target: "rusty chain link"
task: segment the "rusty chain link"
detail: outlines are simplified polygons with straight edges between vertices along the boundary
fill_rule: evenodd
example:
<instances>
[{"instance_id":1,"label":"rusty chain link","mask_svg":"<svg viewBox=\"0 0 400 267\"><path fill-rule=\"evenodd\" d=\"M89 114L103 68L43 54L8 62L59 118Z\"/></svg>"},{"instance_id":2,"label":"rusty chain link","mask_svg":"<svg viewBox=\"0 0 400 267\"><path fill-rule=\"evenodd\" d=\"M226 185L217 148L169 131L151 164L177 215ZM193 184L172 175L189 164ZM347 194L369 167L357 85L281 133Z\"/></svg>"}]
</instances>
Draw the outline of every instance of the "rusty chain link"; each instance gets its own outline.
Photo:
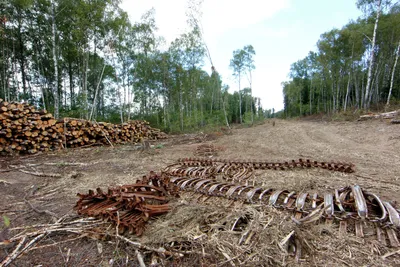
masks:
<instances>
[{"instance_id":1,"label":"rusty chain link","mask_svg":"<svg viewBox=\"0 0 400 267\"><path fill-rule=\"evenodd\" d=\"M250 167L257 170L258 169L264 170L268 169L279 170L286 170L296 168L320 168L335 171L341 172L350 173L354 172L354 164L350 163L338 162L323 162L315 161L308 159L303 160L303 159L287 161L283 162L275 162L252 160L229 160L225 159L193 158L183 158L178 160L181 165L188 166L213 166L222 164L232 166L232 165Z\"/></svg>"}]
</instances>

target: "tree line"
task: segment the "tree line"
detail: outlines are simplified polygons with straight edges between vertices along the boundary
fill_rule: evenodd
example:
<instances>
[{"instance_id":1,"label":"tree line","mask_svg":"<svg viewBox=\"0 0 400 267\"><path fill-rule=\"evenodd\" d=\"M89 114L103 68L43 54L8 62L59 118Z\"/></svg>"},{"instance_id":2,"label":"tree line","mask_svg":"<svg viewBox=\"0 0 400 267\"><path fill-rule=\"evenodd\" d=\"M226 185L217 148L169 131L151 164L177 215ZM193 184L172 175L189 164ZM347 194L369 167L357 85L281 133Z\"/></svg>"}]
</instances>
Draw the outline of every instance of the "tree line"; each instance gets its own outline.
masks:
<instances>
[{"instance_id":1,"label":"tree line","mask_svg":"<svg viewBox=\"0 0 400 267\"><path fill-rule=\"evenodd\" d=\"M188 30L167 46L164 38L156 34L157 28L154 8L144 14L139 22L131 23L126 12L120 8L120 0L10 0L0 2L0 97L8 101L27 102L51 112L57 117L73 117L114 122L123 122L133 119L144 119L166 131L182 131L194 129L208 125L228 125L232 123L252 123L256 119L262 119L264 115L260 99L252 96L251 71L255 69L254 61L255 49L250 45L234 51L230 66L239 86L239 90L233 93L228 92L229 87L224 84L214 65L209 72L204 70L205 61L209 59L212 65L211 56L202 38L201 17L201 1L189 0L188 15ZM244 89L240 85L246 76L248 78Z\"/></svg>"},{"instance_id":2,"label":"tree line","mask_svg":"<svg viewBox=\"0 0 400 267\"><path fill-rule=\"evenodd\" d=\"M357 7L363 10L364 16L350 22L341 29L333 29L322 34L317 43L317 51L312 51L303 59L299 60L291 65L289 76L290 80L282 83L284 100L284 115L288 117L306 115L318 113L333 113L350 109L367 111L372 108L380 108L399 103L400 95L400 79L398 63L400 44L400 7L398 3L393 4L392 1L382 0L357 0Z\"/></svg>"}]
</instances>

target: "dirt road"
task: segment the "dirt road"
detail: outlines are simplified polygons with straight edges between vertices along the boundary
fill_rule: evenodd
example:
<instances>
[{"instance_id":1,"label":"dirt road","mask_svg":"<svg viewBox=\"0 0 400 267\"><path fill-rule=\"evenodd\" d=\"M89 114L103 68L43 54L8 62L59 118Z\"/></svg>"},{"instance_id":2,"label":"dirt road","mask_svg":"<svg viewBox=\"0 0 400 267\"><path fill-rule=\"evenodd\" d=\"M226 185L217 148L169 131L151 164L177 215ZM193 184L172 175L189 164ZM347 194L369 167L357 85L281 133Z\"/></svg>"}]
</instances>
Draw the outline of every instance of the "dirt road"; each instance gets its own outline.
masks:
<instances>
[{"instance_id":1,"label":"dirt road","mask_svg":"<svg viewBox=\"0 0 400 267\"><path fill-rule=\"evenodd\" d=\"M250 128L233 129L231 134L227 135L220 133L181 135L154 142L151 149L143 151L136 146L96 147L69 150L53 153L15 158L0 158L0 200L1 206L0 215L7 215L11 220L13 227L50 222L50 217L37 211L44 210L50 211L60 216L70 212L76 201L76 193L99 187L106 188L114 185L134 183L137 179L151 171L158 171L182 157L191 157L199 144L212 144L220 148L218 157L230 159L251 159L277 161L305 158L321 161L339 161L355 163L356 172L348 174L317 169L282 171L269 170L257 173L255 179L264 186L299 191L312 191L324 192L349 185L358 184L363 188L373 192L387 200L400 201L400 125L391 125L382 121L351 122L293 121L277 120L275 126L270 122ZM96 253L96 243L92 241L81 241L61 246L42 252L42 257L29 257L30 253L18 260L19 266L48 263L51 258L66 261L64 247L74 250L84 249L87 254L75 252L81 258L73 258L68 262L91 265L106 264L112 255L113 249L108 255ZM361 252L339 262L328 260L326 264L341 265L363 263L395 265L400 262L399 254L392 256L384 261L380 261L380 255L363 255L362 248L356 248ZM313 258L315 263L324 261L324 253L314 253ZM0 250L0 262L11 249ZM83 261L85 256L96 255L91 263ZM335 252L341 248L331 248ZM32 205L35 209L29 206L26 200Z\"/></svg>"}]
</instances>

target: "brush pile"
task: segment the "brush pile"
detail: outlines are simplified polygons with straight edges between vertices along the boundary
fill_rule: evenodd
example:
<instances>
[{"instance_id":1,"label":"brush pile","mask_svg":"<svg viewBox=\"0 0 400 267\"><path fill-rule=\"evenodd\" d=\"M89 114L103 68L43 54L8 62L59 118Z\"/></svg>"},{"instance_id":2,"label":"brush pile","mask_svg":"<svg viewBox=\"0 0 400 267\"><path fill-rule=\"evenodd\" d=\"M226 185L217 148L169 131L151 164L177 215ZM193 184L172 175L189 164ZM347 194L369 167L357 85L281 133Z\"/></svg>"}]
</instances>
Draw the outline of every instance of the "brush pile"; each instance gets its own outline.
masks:
<instances>
[{"instance_id":1,"label":"brush pile","mask_svg":"<svg viewBox=\"0 0 400 267\"><path fill-rule=\"evenodd\" d=\"M42 151L53 151L68 147L78 147L96 144L117 144L136 143L146 139L154 140L159 139L166 138L166 134L157 129L150 127L149 123L145 121L132 121L118 125L104 122L94 122L80 119L68 118L57 120L49 113L45 110L36 110L36 108L27 104L4 101L0 98L0 153L5 154L14 154L19 153L32 154Z\"/></svg>"}]
</instances>

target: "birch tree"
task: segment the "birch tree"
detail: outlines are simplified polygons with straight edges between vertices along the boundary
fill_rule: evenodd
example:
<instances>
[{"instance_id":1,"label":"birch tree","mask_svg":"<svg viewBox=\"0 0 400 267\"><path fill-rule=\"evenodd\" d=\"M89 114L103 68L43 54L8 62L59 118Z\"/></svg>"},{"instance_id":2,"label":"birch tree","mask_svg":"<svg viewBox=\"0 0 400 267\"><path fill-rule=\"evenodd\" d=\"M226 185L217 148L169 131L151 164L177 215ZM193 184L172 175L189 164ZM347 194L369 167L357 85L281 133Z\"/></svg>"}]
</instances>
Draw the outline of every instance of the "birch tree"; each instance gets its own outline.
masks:
<instances>
[{"instance_id":1,"label":"birch tree","mask_svg":"<svg viewBox=\"0 0 400 267\"><path fill-rule=\"evenodd\" d=\"M51 7L52 27L52 38L51 36L52 42L52 51L53 55L54 73L53 89L54 101L54 116L57 120L59 117L59 100L58 79L59 81L58 72L58 63L56 45L56 23L55 19L56 13L55 9L56 9L55 5L54 0L51 0Z\"/></svg>"},{"instance_id":2,"label":"birch tree","mask_svg":"<svg viewBox=\"0 0 400 267\"><path fill-rule=\"evenodd\" d=\"M163 36L158 36L155 18L153 9L146 13L140 22L131 24L126 13L119 7L120 1L112 0L95 1L81 0L0 0L0 98L10 101L26 101L34 105L39 109L46 108L57 117L74 117L108 121L117 123L131 119L145 119L155 126L170 131L194 130L207 125L228 125L233 121L242 123L243 107L248 108L249 103L254 114L252 92L241 88L244 75L248 74L251 89L254 51L251 46L247 47L247 59L244 51L239 50L232 63L239 86L239 93L230 94L223 85L222 79L216 70L205 42L201 21L201 0L191 0L188 16L189 31L183 34L163 51L158 47ZM205 71L203 62L208 58L211 65L211 73Z\"/></svg>"},{"instance_id":3,"label":"birch tree","mask_svg":"<svg viewBox=\"0 0 400 267\"><path fill-rule=\"evenodd\" d=\"M396 67L397 65L400 52L400 42L399 40L395 54L395 61L393 67L391 76L390 87L387 99L386 106L389 106L390 100L392 94L393 86L395 75Z\"/></svg>"},{"instance_id":4,"label":"birch tree","mask_svg":"<svg viewBox=\"0 0 400 267\"><path fill-rule=\"evenodd\" d=\"M381 15L383 4L389 4L391 1L379 0L357 0L357 7L365 11L366 12L371 11L376 13L375 17L375 21L371 43L368 71L367 78L367 83L365 91L364 102L364 109L367 110L369 109L370 101L370 95L372 79L372 73L375 61L375 48L379 19Z\"/></svg>"},{"instance_id":5,"label":"birch tree","mask_svg":"<svg viewBox=\"0 0 400 267\"><path fill-rule=\"evenodd\" d=\"M254 118L253 114L254 112L253 107L253 103L252 84L252 72L255 68L254 61L255 51L253 46L252 45L248 45L243 48L243 49L245 53L245 68L247 75L247 76L249 83L250 94L251 102L250 107L251 105L251 124L255 123L254 122Z\"/></svg>"},{"instance_id":6,"label":"birch tree","mask_svg":"<svg viewBox=\"0 0 400 267\"><path fill-rule=\"evenodd\" d=\"M230 62L230 67L233 71L233 75L236 79L238 83L239 103L239 122L242 123L242 100L240 90L241 92L241 81L244 70L245 72L246 64L245 66L246 60L246 52L242 49L238 50L233 51L233 57Z\"/></svg>"}]
</instances>

